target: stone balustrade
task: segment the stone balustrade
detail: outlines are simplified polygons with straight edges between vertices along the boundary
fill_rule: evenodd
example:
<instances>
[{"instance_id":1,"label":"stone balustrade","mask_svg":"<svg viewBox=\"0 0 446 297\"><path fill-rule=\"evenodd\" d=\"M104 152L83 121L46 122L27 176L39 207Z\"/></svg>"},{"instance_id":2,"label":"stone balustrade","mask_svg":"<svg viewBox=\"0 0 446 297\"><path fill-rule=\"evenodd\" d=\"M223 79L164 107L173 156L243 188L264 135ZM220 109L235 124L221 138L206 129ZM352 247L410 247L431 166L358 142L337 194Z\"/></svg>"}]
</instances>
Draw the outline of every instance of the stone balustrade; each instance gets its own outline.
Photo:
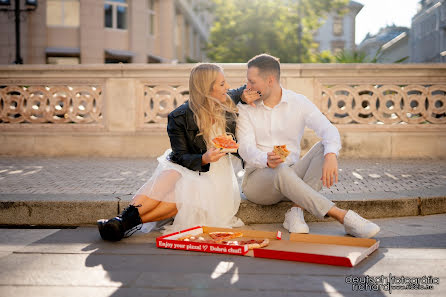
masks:
<instances>
[{"instance_id":1,"label":"stone balustrade","mask_svg":"<svg viewBox=\"0 0 446 297\"><path fill-rule=\"evenodd\" d=\"M0 154L46 155L155 156L170 146L165 130L168 113L188 99L188 77L192 64L169 65L164 64L138 65L88 65L66 66L58 65L0 66ZM343 143L342 156L347 157L405 157L442 158L446 156L446 65L440 64L379 65L372 64L282 64L281 83L284 87L303 94L313 101L327 117L340 130ZM245 64L223 64L227 80L233 88L245 83ZM306 131L302 144L304 153L317 139L312 131Z\"/></svg>"}]
</instances>

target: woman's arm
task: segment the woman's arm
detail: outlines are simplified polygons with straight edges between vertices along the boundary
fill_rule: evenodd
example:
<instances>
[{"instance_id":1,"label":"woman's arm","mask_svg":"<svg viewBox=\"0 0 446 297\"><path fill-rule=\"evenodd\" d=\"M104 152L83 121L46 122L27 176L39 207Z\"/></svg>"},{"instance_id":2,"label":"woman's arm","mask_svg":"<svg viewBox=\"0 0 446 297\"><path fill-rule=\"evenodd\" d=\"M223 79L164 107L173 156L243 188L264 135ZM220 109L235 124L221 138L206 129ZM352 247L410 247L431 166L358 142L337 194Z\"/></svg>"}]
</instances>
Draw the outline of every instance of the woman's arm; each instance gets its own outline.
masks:
<instances>
[{"instance_id":1,"label":"woman's arm","mask_svg":"<svg viewBox=\"0 0 446 297\"><path fill-rule=\"evenodd\" d=\"M235 104L236 105L240 102L242 102L242 104L245 104L242 99L242 96L244 89L245 91L246 85L243 85L242 87L235 89L231 89L226 93L230 96L232 100Z\"/></svg>"},{"instance_id":2,"label":"woman's arm","mask_svg":"<svg viewBox=\"0 0 446 297\"><path fill-rule=\"evenodd\" d=\"M248 104L254 107L255 107L255 101L261 98L261 94L257 92L252 90L248 90L246 89L246 85L243 86L237 89L232 89L227 92L227 93L236 105L240 102L243 104Z\"/></svg>"},{"instance_id":3,"label":"woman's arm","mask_svg":"<svg viewBox=\"0 0 446 297\"><path fill-rule=\"evenodd\" d=\"M202 165L202 154L190 153L187 143L185 122L180 120L184 117L184 113L176 117L169 113L168 120L167 131L169 136L172 150L175 157L175 161L179 164L189 169L194 171L205 172L209 171L210 164Z\"/></svg>"}]
</instances>

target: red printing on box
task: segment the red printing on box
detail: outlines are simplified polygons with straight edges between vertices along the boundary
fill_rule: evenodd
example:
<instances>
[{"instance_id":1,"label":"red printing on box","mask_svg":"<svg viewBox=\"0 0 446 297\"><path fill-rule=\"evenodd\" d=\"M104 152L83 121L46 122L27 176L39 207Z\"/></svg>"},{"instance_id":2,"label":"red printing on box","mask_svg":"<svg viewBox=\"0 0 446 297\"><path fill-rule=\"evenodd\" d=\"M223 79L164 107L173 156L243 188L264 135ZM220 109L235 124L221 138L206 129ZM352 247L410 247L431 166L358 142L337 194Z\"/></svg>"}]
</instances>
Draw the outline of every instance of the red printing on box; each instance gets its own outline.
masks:
<instances>
[{"instance_id":1,"label":"red printing on box","mask_svg":"<svg viewBox=\"0 0 446 297\"><path fill-rule=\"evenodd\" d=\"M205 243L186 241L170 240L158 238L157 241L157 247L160 248L177 249L191 251L195 251L213 253L217 253L238 255L242 255L247 254L248 250L247 246L230 246L222 244L215 244Z\"/></svg>"},{"instance_id":2,"label":"red printing on box","mask_svg":"<svg viewBox=\"0 0 446 297\"><path fill-rule=\"evenodd\" d=\"M199 230L196 232L202 233L202 228L203 227L199 226L191 228L159 237L156 239L157 247L159 248L176 249L190 251L194 251L212 253L217 253L239 255L244 255L248 252L248 248L246 245L242 246L231 246L222 244L201 242L181 241L176 239L183 236L175 236L183 233L185 235L194 233L193 230ZM168 239L173 237L175 239Z\"/></svg>"}]
</instances>

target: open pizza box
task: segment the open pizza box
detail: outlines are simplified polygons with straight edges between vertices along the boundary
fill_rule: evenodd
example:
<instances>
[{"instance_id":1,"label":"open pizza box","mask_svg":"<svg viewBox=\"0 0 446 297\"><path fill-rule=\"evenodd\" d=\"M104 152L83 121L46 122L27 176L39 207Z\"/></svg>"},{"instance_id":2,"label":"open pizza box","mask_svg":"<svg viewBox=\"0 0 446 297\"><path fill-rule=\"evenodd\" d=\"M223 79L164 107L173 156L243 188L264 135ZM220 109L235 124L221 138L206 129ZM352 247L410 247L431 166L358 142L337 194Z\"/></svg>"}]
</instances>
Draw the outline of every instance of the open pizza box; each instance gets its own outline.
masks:
<instances>
[{"instance_id":1,"label":"open pizza box","mask_svg":"<svg viewBox=\"0 0 446 297\"><path fill-rule=\"evenodd\" d=\"M202 226L198 226L193 228L170 234L158 237L156 241L158 248L164 248L213 253L231 254L236 255L304 262L352 267L364 259L379 247L379 241L374 239L370 239L336 236L308 234L298 234L290 233L290 240L282 240L280 231L276 232L272 232L256 230L247 230L220 228ZM266 247L249 250L247 245L236 246L223 244L205 242L183 241L179 239L188 235L201 236L209 238L208 234L212 232L242 232L244 237L239 237L231 240L269 239L269 243Z\"/></svg>"}]
</instances>

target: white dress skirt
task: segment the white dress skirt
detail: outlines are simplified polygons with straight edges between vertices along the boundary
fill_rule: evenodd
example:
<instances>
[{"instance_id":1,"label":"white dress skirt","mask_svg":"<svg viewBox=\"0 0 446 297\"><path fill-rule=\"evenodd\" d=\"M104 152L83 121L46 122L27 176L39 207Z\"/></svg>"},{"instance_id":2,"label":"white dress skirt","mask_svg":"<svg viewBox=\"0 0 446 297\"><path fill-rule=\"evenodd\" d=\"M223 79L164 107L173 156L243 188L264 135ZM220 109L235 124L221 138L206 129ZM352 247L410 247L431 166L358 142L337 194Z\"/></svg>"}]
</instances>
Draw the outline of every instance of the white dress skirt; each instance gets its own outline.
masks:
<instances>
[{"instance_id":1,"label":"white dress skirt","mask_svg":"<svg viewBox=\"0 0 446 297\"><path fill-rule=\"evenodd\" d=\"M138 190L136 194L141 194L156 200L175 203L178 211L172 225L164 226L163 235L197 226L227 227L227 228L244 226L243 222L239 219L235 217L239 207L241 198L239 188L232 164L231 158L236 158L228 154L224 156L216 162L210 163L210 168L208 172L197 172L172 162L167 159L172 149L167 149L163 155L158 158L159 163L151 178Z\"/></svg>"}]
</instances>

